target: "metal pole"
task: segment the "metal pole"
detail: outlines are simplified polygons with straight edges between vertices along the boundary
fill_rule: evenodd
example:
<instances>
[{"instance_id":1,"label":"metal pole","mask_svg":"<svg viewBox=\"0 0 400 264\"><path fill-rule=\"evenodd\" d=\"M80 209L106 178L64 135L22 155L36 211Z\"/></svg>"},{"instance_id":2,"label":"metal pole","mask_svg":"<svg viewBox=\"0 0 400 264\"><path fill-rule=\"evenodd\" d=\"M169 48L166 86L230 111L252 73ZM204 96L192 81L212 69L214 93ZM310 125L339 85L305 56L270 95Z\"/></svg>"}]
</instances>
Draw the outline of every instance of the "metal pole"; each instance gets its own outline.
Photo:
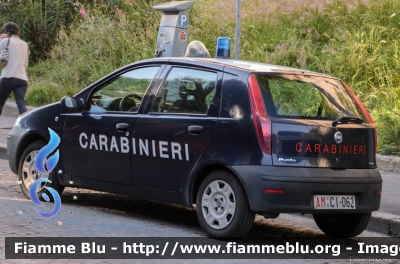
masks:
<instances>
[{"instance_id":1,"label":"metal pole","mask_svg":"<svg viewBox=\"0 0 400 264\"><path fill-rule=\"evenodd\" d=\"M239 60L239 56L240 52L239 48L240 46L240 18L241 4L241 0L237 0L236 3L236 28L235 45L235 59L238 60Z\"/></svg>"}]
</instances>

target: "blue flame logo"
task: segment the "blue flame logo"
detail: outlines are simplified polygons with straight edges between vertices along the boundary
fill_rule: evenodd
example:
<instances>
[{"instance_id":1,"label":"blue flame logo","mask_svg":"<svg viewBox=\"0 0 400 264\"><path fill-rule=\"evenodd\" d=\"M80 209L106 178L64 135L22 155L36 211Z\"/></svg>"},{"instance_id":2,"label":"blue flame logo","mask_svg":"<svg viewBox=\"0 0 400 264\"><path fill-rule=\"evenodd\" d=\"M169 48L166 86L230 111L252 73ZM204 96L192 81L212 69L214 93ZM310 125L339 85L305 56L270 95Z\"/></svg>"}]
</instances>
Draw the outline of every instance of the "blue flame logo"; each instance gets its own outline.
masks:
<instances>
[{"instance_id":1,"label":"blue flame logo","mask_svg":"<svg viewBox=\"0 0 400 264\"><path fill-rule=\"evenodd\" d=\"M61 200L59 195L57 191L50 187L45 186L44 188L45 188L52 194L54 201L54 209L50 212L43 212L37 209L34 210L38 213L38 214L44 218L50 218L57 214L60 210L61 208ZM44 206L44 204L38 199L36 191L38 187L42 182L46 182L51 183L51 181L45 177L34 182L31 186L29 192L31 199L33 203L39 206ZM46 193L42 193L42 196L45 201L50 201L50 199Z\"/></svg>"},{"instance_id":2,"label":"blue flame logo","mask_svg":"<svg viewBox=\"0 0 400 264\"><path fill-rule=\"evenodd\" d=\"M54 154L47 158L47 156L51 153L56 149L60 142L60 138L52 129L48 128L50 135L50 140L48 144L41 149L39 151L36 157L35 164L35 168L43 174L50 174L57 164L59 157L59 149ZM50 218L57 214L61 208L61 199L57 191L50 187L44 186L44 188L48 190L53 197L54 201L54 209L50 212L43 212L39 210L35 209L38 214L44 218ZM52 183L49 179L45 178L41 178L36 181L30 186L29 193L31 199L33 203L39 206L45 206L39 199L36 191L40 184L48 182L48 183ZM42 193L42 197L46 202L50 201L50 199L46 193Z\"/></svg>"}]
</instances>

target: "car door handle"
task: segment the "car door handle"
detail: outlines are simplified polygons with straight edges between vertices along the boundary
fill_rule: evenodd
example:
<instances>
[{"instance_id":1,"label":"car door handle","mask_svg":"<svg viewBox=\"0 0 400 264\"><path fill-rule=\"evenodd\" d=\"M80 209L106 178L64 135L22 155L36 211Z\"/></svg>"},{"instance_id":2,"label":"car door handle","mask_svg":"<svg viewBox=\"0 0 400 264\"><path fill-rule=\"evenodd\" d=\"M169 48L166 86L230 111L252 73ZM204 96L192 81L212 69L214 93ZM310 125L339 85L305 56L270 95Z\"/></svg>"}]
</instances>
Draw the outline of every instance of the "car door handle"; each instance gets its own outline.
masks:
<instances>
[{"instance_id":1,"label":"car door handle","mask_svg":"<svg viewBox=\"0 0 400 264\"><path fill-rule=\"evenodd\" d=\"M122 131L126 130L129 126L129 124L127 123L118 123L117 125L116 123L116 127L117 131Z\"/></svg>"},{"instance_id":2,"label":"car door handle","mask_svg":"<svg viewBox=\"0 0 400 264\"><path fill-rule=\"evenodd\" d=\"M190 134L198 134L202 131L203 127L201 126L196 125L192 125L188 127L188 130Z\"/></svg>"}]
</instances>

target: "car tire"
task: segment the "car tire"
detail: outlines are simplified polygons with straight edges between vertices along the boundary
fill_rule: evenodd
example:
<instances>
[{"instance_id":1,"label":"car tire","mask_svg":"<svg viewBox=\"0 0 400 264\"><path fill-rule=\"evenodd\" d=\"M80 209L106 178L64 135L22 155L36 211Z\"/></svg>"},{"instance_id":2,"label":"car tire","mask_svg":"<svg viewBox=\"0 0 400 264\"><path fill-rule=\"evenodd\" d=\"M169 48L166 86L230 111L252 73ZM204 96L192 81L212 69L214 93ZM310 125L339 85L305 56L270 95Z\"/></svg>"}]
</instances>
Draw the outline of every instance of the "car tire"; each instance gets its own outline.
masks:
<instances>
[{"instance_id":1,"label":"car tire","mask_svg":"<svg viewBox=\"0 0 400 264\"><path fill-rule=\"evenodd\" d=\"M57 174L57 170L56 168L49 174L44 175L37 171L34 164L36 156L39 150L44 147L47 143L44 141L35 141L29 145L24 151L21 156L19 163L18 172L18 178L22 192L28 198L30 198L29 193L29 189L32 183L38 179L43 178L48 178L53 182L40 185L38 188L37 194L40 199L42 199L42 193L46 193L49 197L53 201L53 197L48 190L43 187L45 186L50 187L56 190L60 195L65 188L60 183Z\"/></svg>"},{"instance_id":2,"label":"car tire","mask_svg":"<svg viewBox=\"0 0 400 264\"><path fill-rule=\"evenodd\" d=\"M240 237L246 235L254 223L255 214L250 208L247 196L242 185L233 175L226 171L219 170L210 173L202 182L197 193L196 206L196 211L198 220L201 226L208 236L217 238L232 237Z\"/></svg>"},{"instance_id":3,"label":"car tire","mask_svg":"<svg viewBox=\"0 0 400 264\"><path fill-rule=\"evenodd\" d=\"M340 238L347 238L354 237L358 235L364 231L368 224L371 216L371 212L366 213L346 213L324 214L314 214L313 216L316 223L319 228L326 234L333 237Z\"/></svg>"}]
</instances>

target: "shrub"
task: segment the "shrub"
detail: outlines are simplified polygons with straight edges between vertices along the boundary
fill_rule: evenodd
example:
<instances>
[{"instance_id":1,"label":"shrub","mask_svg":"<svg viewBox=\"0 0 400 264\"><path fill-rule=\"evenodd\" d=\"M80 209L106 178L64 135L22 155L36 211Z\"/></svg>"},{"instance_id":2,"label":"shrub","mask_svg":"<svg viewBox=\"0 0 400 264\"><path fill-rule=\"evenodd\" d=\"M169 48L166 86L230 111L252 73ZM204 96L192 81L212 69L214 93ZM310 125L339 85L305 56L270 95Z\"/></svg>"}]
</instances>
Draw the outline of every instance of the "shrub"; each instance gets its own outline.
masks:
<instances>
[{"instance_id":1,"label":"shrub","mask_svg":"<svg viewBox=\"0 0 400 264\"><path fill-rule=\"evenodd\" d=\"M21 37L29 43L31 54L31 60L36 61L40 58L45 58L50 49L57 41L57 36L60 29L65 28L67 29L78 16L79 4L76 4L71 1L49 0L44 1L40 0L9 0L9 1L0 1L0 22L2 25L11 21L16 23L19 25L21 33Z\"/></svg>"},{"instance_id":2,"label":"shrub","mask_svg":"<svg viewBox=\"0 0 400 264\"><path fill-rule=\"evenodd\" d=\"M379 144L378 145L378 151L385 155L391 155L396 154L400 155L400 124L399 120L400 112L400 107L393 109L388 110L386 109L382 109L374 111L373 114L375 121L377 125L378 139ZM399 101L398 103L399 107L400 105Z\"/></svg>"},{"instance_id":3,"label":"shrub","mask_svg":"<svg viewBox=\"0 0 400 264\"><path fill-rule=\"evenodd\" d=\"M49 54L49 59L38 63L32 68L30 68L28 73L31 77L32 94L35 90L42 95L45 95L42 90L44 84L49 90L50 84L58 90L53 94L60 95L65 93L64 89L77 92L105 75L123 66L138 60L152 57L154 53L156 38L156 28L157 24L152 21L160 21L155 12L148 16L149 20L140 22L127 20L123 18L116 20L112 20L108 17L99 13L88 13L85 19L73 27L73 31L69 34L65 31L60 31L59 36L59 43L53 48ZM49 97L47 101L37 100L42 96L27 96L27 102L32 105L40 105L44 103L52 102L53 97Z\"/></svg>"},{"instance_id":4,"label":"shrub","mask_svg":"<svg viewBox=\"0 0 400 264\"><path fill-rule=\"evenodd\" d=\"M71 26L85 15L85 11L83 7L94 8L104 14L114 15L121 3L120 0L65 0L9 0L5 1L0 1L0 23L4 24L11 21L17 23L20 27L21 33L21 37L29 43L31 53L30 60L36 62L40 59L46 59L49 51L59 41L58 36L60 30L68 31Z\"/></svg>"}]
</instances>

